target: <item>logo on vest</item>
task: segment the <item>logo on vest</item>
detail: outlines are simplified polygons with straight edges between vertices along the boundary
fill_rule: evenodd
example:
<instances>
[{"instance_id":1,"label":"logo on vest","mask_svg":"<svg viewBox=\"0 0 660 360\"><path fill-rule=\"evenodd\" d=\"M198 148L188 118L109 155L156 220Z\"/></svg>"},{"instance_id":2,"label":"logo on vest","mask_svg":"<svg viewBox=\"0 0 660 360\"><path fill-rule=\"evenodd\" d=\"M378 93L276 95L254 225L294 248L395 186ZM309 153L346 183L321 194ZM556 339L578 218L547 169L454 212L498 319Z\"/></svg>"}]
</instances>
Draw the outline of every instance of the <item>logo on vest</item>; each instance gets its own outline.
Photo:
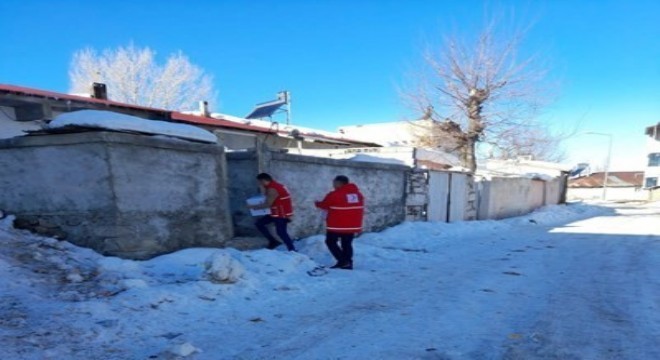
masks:
<instances>
[{"instance_id":1,"label":"logo on vest","mask_svg":"<svg viewBox=\"0 0 660 360\"><path fill-rule=\"evenodd\" d=\"M348 204L354 204L359 203L359 198L357 194L347 194L346 196Z\"/></svg>"}]
</instances>

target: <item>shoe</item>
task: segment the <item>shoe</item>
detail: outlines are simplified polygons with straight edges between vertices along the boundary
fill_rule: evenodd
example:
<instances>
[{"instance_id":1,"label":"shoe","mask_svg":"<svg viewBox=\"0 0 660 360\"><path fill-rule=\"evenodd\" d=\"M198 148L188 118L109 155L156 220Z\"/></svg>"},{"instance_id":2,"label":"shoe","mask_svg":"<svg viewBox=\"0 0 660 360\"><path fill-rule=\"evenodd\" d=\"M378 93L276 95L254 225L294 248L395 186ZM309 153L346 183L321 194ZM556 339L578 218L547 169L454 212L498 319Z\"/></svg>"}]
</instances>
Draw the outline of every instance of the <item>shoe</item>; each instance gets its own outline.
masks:
<instances>
[{"instance_id":1,"label":"shoe","mask_svg":"<svg viewBox=\"0 0 660 360\"><path fill-rule=\"evenodd\" d=\"M268 249L272 250L277 248L280 244L281 243L275 242L269 242L268 246L267 244L267 249Z\"/></svg>"},{"instance_id":2,"label":"shoe","mask_svg":"<svg viewBox=\"0 0 660 360\"><path fill-rule=\"evenodd\" d=\"M338 263L333 266L329 267L332 269L340 269L351 270L353 269L353 265L352 262L350 263Z\"/></svg>"}]
</instances>

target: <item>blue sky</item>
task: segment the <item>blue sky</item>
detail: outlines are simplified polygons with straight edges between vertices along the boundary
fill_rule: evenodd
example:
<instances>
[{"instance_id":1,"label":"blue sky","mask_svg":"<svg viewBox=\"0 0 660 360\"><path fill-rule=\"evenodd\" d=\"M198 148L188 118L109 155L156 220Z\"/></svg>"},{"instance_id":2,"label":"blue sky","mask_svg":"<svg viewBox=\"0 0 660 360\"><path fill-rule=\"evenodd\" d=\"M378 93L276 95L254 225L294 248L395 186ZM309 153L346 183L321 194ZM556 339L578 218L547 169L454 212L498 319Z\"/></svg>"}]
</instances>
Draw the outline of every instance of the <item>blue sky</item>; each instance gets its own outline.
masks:
<instances>
[{"instance_id":1,"label":"blue sky","mask_svg":"<svg viewBox=\"0 0 660 360\"><path fill-rule=\"evenodd\" d=\"M406 82L406 74L420 63L420 53L425 43L435 41L448 30L455 29L469 33L481 24L485 7L512 9L522 18L533 18L535 23L525 46L526 50L540 52L552 67L552 76L562 82L557 100L545 110L544 118L554 129L569 130L580 120L582 131L601 131L615 134L614 169L642 168L644 161L644 127L660 121L660 2L651 0L517 1L365 1L361 0L313 1L55 1L5 0L0 3L0 82L60 91L68 90L67 71L72 52L83 47L106 48L130 43L152 47L163 57L180 49L196 63L214 75L222 113L246 115L255 103L271 99L278 90L285 89L292 91L294 123L331 130L343 125L404 119L409 113L400 99L396 88ZM568 140L566 146L572 162L583 161L602 162L606 148L606 138L584 135Z\"/></svg>"}]
</instances>

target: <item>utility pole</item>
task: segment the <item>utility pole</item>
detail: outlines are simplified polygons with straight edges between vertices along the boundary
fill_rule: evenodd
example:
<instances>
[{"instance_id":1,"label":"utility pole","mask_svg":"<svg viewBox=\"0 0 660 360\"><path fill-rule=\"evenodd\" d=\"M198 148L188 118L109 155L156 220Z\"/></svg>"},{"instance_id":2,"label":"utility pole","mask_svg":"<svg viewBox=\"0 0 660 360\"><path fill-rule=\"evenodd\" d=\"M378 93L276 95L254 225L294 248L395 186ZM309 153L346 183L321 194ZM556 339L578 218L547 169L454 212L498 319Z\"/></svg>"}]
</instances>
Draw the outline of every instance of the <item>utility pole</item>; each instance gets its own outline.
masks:
<instances>
[{"instance_id":1,"label":"utility pole","mask_svg":"<svg viewBox=\"0 0 660 360\"><path fill-rule=\"evenodd\" d=\"M594 132L587 132L583 134L604 136L608 137L608 148L604 174L603 185L602 200L606 201L607 197L608 182L611 157L613 142L613 134Z\"/></svg>"}]
</instances>

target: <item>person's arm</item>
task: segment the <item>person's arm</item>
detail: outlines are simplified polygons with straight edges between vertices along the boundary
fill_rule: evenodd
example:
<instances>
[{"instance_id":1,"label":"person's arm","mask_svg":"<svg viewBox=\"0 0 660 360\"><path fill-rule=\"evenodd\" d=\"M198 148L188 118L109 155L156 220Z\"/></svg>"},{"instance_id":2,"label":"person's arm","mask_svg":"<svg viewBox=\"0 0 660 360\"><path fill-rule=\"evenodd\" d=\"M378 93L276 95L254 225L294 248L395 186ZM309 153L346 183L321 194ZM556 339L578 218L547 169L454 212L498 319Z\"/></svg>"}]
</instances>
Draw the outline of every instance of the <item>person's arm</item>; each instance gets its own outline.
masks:
<instances>
[{"instance_id":1,"label":"person's arm","mask_svg":"<svg viewBox=\"0 0 660 360\"><path fill-rule=\"evenodd\" d=\"M271 208L273 204L279 195L279 194L276 190L272 188L268 188L266 191L266 200L263 204L250 206L251 209L266 209Z\"/></svg>"},{"instance_id":2,"label":"person's arm","mask_svg":"<svg viewBox=\"0 0 660 360\"><path fill-rule=\"evenodd\" d=\"M323 200L321 201L316 201L315 203L316 207L324 210L328 210L331 205L332 207L332 192L328 194L327 194Z\"/></svg>"}]
</instances>

